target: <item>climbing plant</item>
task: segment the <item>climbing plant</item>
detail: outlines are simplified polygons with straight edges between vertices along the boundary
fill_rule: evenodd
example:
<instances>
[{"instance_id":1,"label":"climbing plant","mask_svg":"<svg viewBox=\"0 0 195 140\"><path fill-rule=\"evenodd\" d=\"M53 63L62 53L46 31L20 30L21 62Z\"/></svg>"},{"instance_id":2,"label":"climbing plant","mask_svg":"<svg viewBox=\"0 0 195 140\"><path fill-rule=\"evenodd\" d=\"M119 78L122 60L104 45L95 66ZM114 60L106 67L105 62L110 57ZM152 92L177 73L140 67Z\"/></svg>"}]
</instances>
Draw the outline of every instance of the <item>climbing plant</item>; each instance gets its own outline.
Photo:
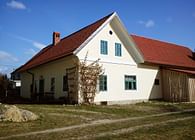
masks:
<instances>
[{"instance_id":1,"label":"climbing plant","mask_svg":"<svg viewBox=\"0 0 195 140\"><path fill-rule=\"evenodd\" d=\"M97 83L100 75L104 74L103 73L102 65L99 64L99 59L93 62L89 63L89 61L87 64L87 54L83 62L79 62L79 79L80 93L82 101L85 104L93 104L94 102L94 98L96 93L97 87Z\"/></svg>"}]
</instances>

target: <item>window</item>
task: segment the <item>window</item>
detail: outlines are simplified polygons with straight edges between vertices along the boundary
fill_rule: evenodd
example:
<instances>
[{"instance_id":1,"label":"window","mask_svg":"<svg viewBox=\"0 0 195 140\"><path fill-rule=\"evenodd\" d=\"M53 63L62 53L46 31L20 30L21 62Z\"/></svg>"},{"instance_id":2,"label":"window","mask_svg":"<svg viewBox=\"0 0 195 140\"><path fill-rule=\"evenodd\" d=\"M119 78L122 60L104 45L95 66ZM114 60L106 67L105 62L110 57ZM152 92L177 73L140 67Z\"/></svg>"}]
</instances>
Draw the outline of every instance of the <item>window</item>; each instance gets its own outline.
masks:
<instances>
[{"instance_id":1,"label":"window","mask_svg":"<svg viewBox=\"0 0 195 140\"><path fill-rule=\"evenodd\" d=\"M100 43L101 47L100 50L101 52L99 53L106 55L108 54L108 42L103 40L101 40L101 45Z\"/></svg>"},{"instance_id":2,"label":"window","mask_svg":"<svg viewBox=\"0 0 195 140\"><path fill-rule=\"evenodd\" d=\"M131 76L125 75L125 90L136 90L136 76Z\"/></svg>"},{"instance_id":3,"label":"window","mask_svg":"<svg viewBox=\"0 0 195 140\"><path fill-rule=\"evenodd\" d=\"M51 82L50 91L54 92L55 88L55 78L51 78Z\"/></svg>"},{"instance_id":4,"label":"window","mask_svg":"<svg viewBox=\"0 0 195 140\"><path fill-rule=\"evenodd\" d=\"M121 44L119 43L115 43L115 56L121 56L122 55L121 50Z\"/></svg>"},{"instance_id":5,"label":"window","mask_svg":"<svg viewBox=\"0 0 195 140\"><path fill-rule=\"evenodd\" d=\"M99 90L102 91L107 91L107 76L105 75L101 75L99 81Z\"/></svg>"},{"instance_id":6,"label":"window","mask_svg":"<svg viewBox=\"0 0 195 140\"><path fill-rule=\"evenodd\" d=\"M63 91L68 91L68 78L66 74L64 77L63 75Z\"/></svg>"},{"instance_id":7,"label":"window","mask_svg":"<svg viewBox=\"0 0 195 140\"><path fill-rule=\"evenodd\" d=\"M159 79L155 79L154 85L155 84L156 85L160 85L160 83Z\"/></svg>"}]
</instances>

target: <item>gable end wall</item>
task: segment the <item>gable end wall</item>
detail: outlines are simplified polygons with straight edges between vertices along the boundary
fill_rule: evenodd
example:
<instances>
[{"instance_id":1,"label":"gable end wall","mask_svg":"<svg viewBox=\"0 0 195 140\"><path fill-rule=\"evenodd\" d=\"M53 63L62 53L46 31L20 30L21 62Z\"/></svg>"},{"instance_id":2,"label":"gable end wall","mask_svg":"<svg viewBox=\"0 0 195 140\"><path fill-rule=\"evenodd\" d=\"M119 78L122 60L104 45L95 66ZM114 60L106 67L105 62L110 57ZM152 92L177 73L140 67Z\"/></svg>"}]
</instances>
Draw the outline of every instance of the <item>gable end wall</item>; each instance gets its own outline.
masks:
<instances>
[{"instance_id":1,"label":"gable end wall","mask_svg":"<svg viewBox=\"0 0 195 140\"><path fill-rule=\"evenodd\" d=\"M103 92L98 90L95 98L95 102L107 101L111 103L116 103L120 101L120 103L124 102L127 103L128 101L143 100L154 99L162 97L161 90L161 81L159 86L154 85L155 78L161 79L158 66L152 66L138 65L133 58L128 52L126 48L131 46L124 46L123 41L120 40L117 33L113 29L109 23L77 54L78 58L83 61L87 53L87 59L89 63L95 60L100 59L100 63L102 64L105 71L104 75L107 75L107 84L108 90ZM137 79L137 90L125 90L124 79L124 75L135 75ZM108 55L104 55L100 54L100 40L108 41ZM115 56L115 43L121 43L122 47L122 57ZM108 31L112 31L113 33L111 36Z\"/></svg>"}]
</instances>

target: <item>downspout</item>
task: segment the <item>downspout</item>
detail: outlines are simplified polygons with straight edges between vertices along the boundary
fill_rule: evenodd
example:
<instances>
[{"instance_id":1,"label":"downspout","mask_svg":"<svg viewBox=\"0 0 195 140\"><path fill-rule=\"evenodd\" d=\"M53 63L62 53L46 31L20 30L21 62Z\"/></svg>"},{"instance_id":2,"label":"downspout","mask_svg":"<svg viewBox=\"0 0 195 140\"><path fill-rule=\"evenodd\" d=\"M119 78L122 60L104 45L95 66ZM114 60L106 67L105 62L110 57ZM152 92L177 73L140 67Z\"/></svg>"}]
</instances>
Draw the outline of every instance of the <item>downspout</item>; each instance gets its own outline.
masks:
<instances>
[{"instance_id":1,"label":"downspout","mask_svg":"<svg viewBox=\"0 0 195 140\"><path fill-rule=\"evenodd\" d=\"M33 73L28 70L27 69L27 73L31 75L32 77L32 82L30 86L31 98L32 98L33 93L34 81L34 73Z\"/></svg>"}]
</instances>

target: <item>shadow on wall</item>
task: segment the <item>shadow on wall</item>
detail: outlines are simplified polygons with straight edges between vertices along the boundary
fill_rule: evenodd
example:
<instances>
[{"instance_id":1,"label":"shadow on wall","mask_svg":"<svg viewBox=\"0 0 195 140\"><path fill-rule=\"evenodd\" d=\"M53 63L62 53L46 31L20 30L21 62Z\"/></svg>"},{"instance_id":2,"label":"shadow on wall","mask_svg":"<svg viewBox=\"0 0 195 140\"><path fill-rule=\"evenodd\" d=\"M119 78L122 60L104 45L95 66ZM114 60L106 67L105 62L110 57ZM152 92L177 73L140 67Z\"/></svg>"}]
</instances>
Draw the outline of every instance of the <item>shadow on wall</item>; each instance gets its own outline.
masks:
<instances>
[{"instance_id":1,"label":"shadow on wall","mask_svg":"<svg viewBox=\"0 0 195 140\"><path fill-rule=\"evenodd\" d=\"M154 80L154 81L151 91L149 98L150 100L153 99L162 99L162 84L161 75L161 71L158 71L158 72Z\"/></svg>"},{"instance_id":2,"label":"shadow on wall","mask_svg":"<svg viewBox=\"0 0 195 140\"><path fill-rule=\"evenodd\" d=\"M152 77L156 75L152 75L158 70L158 71L155 78L153 79L149 79L149 81L153 80L152 86L149 85L151 89L150 90L150 94L148 98L149 100L154 99L162 99L162 88L161 73L161 69L160 71L158 66L152 66L140 64L139 63L138 68L143 69L145 69L147 72L144 74L141 75L146 76L145 78L147 79L148 78L154 78ZM151 76L148 74L152 74Z\"/></svg>"}]
</instances>

